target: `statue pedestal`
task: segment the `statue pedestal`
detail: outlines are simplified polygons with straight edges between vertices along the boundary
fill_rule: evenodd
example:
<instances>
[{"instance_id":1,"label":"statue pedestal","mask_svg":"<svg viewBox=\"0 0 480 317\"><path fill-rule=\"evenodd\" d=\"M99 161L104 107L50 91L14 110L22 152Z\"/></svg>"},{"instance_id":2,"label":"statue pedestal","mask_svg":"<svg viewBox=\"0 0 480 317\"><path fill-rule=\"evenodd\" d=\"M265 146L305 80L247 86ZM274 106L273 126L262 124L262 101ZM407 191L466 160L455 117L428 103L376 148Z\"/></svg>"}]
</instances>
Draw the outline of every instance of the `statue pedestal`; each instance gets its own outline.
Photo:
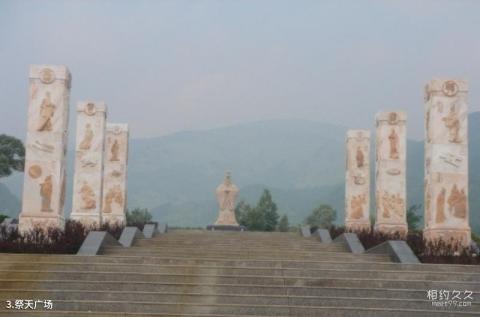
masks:
<instances>
[{"instance_id":1,"label":"statue pedestal","mask_svg":"<svg viewBox=\"0 0 480 317\"><path fill-rule=\"evenodd\" d=\"M217 225L213 224L215 225L209 225L207 226L207 230L212 231L246 231L246 227L241 225Z\"/></svg>"}]
</instances>

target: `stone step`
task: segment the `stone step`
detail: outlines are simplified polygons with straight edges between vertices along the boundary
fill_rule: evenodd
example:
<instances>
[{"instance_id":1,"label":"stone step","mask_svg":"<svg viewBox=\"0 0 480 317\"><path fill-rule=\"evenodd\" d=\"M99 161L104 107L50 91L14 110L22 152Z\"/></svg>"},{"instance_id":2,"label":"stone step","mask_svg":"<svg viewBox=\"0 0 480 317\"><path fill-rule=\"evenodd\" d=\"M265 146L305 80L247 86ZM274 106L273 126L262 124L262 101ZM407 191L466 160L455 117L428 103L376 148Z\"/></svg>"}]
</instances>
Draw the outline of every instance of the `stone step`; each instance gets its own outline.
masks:
<instances>
[{"instance_id":1,"label":"stone step","mask_svg":"<svg viewBox=\"0 0 480 317\"><path fill-rule=\"evenodd\" d=\"M179 252L193 254L216 254L218 253L232 256L245 254L256 255L283 255L287 257L290 256L308 256L315 255L319 253L325 254L338 253L351 253L345 249L318 249L314 250L290 249L273 249L269 248L259 249L251 249L247 247L218 249L219 248L204 246L195 248L177 247L137 246L135 245L131 248L127 248L129 250L134 250L138 252L145 252L145 251L157 253L174 252ZM120 250L125 251L126 247L120 246L109 246L107 250Z\"/></svg>"},{"instance_id":2,"label":"stone step","mask_svg":"<svg viewBox=\"0 0 480 317\"><path fill-rule=\"evenodd\" d=\"M195 244L186 244L163 242L139 241L135 241L133 246L138 247L142 247L170 249L176 249L181 248L186 250L190 249L205 248L212 250L224 251L227 250L245 250L246 247L251 252L258 251L256 252L275 249L275 251L305 251L342 250L347 250L347 245L339 243L325 244L319 243L315 245L284 245L286 244L272 246L268 245L263 245L233 244L223 245L225 244L220 244L210 245L201 243Z\"/></svg>"},{"instance_id":3,"label":"stone step","mask_svg":"<svg viewBox=\"0 0 480 317\"><path fill-rule=\"evenodd\" d=\"M71 273L13 272L9 274L0 274L0 281L6 285L10 285L19 281L29 281L33 283L40 283L66 281L74 283L81 281L96 284L100 289L107 288L112 289L122 284L135 290L143 290L142 287L149 291L156 291L155 287L163 284L180 285L238 285L255 287L270 286L316 287L384 288L401 289L418 289L422 290L435 289L444 289L467 290L476 292L480 291L480 286L479 282L459 281L442 281L394 279L350 278L290 278L249 276L245 277L233 276L182 275L156 275L136 274L132 273L124 275L100 273Z\"/></svg>"},{"instance_id":4,"label":"stone step","mask_svg":"<svg viewBox=\"0 0 480 317\"><path fill-rule=\"evenodd\" d=\"M145 302L172 303L187 303L190 305L210 303L226 305L246 305L251 306L255 305L270 306L303 306L307 307L322 306L359 306L369 308L396 308L427 309L431 308L432 304L426 297L414 299L399 299L383 297L359 297L321 296L290 296L242 295L226 295L214 294L210 295L202 294L180 293L156 293L134 292L103 292L99 291L91 292L67 292L59 290L55 290L31 293L28 289L23 291L0 292L0 300L2 301L29 298L42 299L47 298L55 303L61 301L109 301L138 303ZM466 311L480 311L480 304L473 301L472 306L463 308Z\"/></svg>"},{"instance_id":5,"label":"stone step","mask_svg":"<svg viewBox=\"0 0 480 317\"><path fill-rule=\"evenodd\" d=\"M251 297L289 297L306 298L329 297L368 298L409 299L427 299L427 290L413 289L356 288L324 287L287 287L281 286L259 287L228 285L172 285L168 284L160 285L160 291L124 291L117 289L107 289L99 290L84 284L75 282L71 284L55 282L29 285L27 281L22 282L11 282L8 289L0 289L0 298L25 298L26 293L36 298L53 298L48 295L59 296L54 299L70 299L84 297L81 299L115 300L142 300L153 301L161 296L218 296L226 298L242 296ZM480 296L480 292L475 292L471 294L477 303ZM73 289L68 289L70 284ZM81 288L86 285L87 289Z\"/></svg>"},{"instance_id":6,"label":"stone step","mask_svg":"<svg viewBox=\"0 0 480 317\"><path fill-rule=\"evenodd\" d=\"M236 276L240 277L245 276L297 278L341 277L387 279L420 280L418 279L439 280L476 281L480 283L480 273L474 273L447 272L425 271L372 270L368 269L362 270L332 268L326 269L300 269L250 268L212 267L186 266L145 266L141 265L133 266L118 266L94 264L53 264L31 263L17 263L15 266L15 273L32 272L47 272L49 273L54 272L87 273L106 273L111 274L115 273L120 275L135 274L150 275L155 274L164 275L168 274L177 275L192 275L190 274L212 276ZM11 264L6 264L0 263L0 275L10 272Z\"/></svg>"},{"instance_id":7,"label":"stone step","mask_svg":"<svg viewBox=\"0 0 480 317\"><path fill-rule=\"evenodd\" d=\"M3 254L0 258L0 264L9 265L14 268L17 264L25 263L56 264L88 265L93 264L130 267L167 265L176 266L194 266L242 268L291 268L314 269L329 269L333 268L346 269L369 270L425 271L430 271L443 272L455 274L454 272L465 273L480 273L480 266L476 265L412 264L403 264L387 262L367 262L337 261L314 261L282 260L237 260L231 259L227 260L186 258L156 257L114 256L97 256L93 257L87 256L63 255L25 254Z\"/></svg>"},{"instance_id":8,"label":"stone step","mask_svg":"<svg viewBox=\"0 0 480 317\"><path fill-rule=\"evenodd\" d=\"M319 252L301 256L293 254L286 255L281 253L275 254L266 254L232 253L228 254L224 253L211 253L198 251L194 253L178 251L172 252L158 252L146 250L144 251L139 251L134 248L106 248L103 254L106 255L114 255L135 256L139 257L143 256L158 257L166 256L170 257L208 259L226 259L247 260L251 259L264 260L293 260L304 261L327 260L335 261L333 260L364 261L392 262L390 256L383 254L353 254L345 252Z\"/></svg>"},{"instance_id":9,"label":"stone step","mask_svg":"<svg viewBox=\"0 0 480 317\"><path fill-rule=\"evenodd\" d=\"M334 286L326 287L312 287L292 286L274 285L270 286L258 285L235 285L177 284L110 282L66 281L33 281L29 280L15 281L0 280L6 289L2 289L2 293L7 297L13 292L25 290L33 296L38 293L48 292L51 290L56 290L67 293L84 292L97 292L118 293L116 292L150 294L169 293L200 294L204 295L211 294L229 295L278 296L285 296L310 297L314 296L341 297L356 297L404 299L426 299L427 289L432 289L459 290L464 291L464 289L455 288L450 285L432 285L432 288L418 289L409 289L350 287L338 287ZM473 298L478 302L480 293L477 291L473 293Z\"/></svg>"},{"instance_id":10,"label":"stone step","mask_svg":"<svg viewBox=\"0 0 480 317\"><path fill-rule=\"evenodd\" d=\"M218 304L212 303L159 302L157 301L152 302L144 301L140 302L120 301L66 300L58 300L54 301L54 309L62 311L81 311L108 312L149 313L178 314L231 315L246 315L255 316L259 315L270 316L318 316L328 310L333 317L334 308L362 310L369 313L369 308L377 310L382 309L389 312L394 312L399 309L411 317L413 313L423 313L422 317L427 313L436 313L438 317L440 312L450 311L450 313L459 314L459 309L432 309L431 303L425 302L425 309L414 309L402 307L388 307L387 304L393 305L394 300L380 301L387 307L369 307L370 300L364 299L332 298L323 298L318 306L267 305ZM460 314L478 314L475 306L470 308L462 309ZM400 306L402 302L408 301L414 302L411 300L398 301ZM6 309L2 307L1 314ZM376 300L372 304L379 304Z\"/></svg>"}]
</instances>

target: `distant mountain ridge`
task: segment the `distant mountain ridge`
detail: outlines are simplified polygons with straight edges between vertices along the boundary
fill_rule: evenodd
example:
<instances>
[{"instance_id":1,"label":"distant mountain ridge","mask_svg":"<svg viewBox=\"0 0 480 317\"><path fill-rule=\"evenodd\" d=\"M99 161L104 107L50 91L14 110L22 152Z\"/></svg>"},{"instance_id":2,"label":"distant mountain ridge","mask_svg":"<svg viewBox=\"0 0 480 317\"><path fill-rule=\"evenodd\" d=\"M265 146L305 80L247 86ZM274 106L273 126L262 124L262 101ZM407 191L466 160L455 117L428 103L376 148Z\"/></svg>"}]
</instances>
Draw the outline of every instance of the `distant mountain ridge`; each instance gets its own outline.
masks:
<instances>
[{"instance_id":1,"label":"distant mountain ridge","mask_svg":"<svg viewBox=\"0 0 480 317\"><path fill-rule=\"evenodd\" d=\"M217 210L214 193L216 186L222 181L224 170L231 170L234 182L241 188L239 198L255 204L264 187L270 189L281 213L287 213L292 223L300 223L310 211L321 203L329 203L338 210L338 223L343 222L345 159L345 135L348 128L331 124L301 120L276 120L241 124L223 128L199 131L187 131L156 138L132 139L130 143L128 174L128 207L149 207L157 220L167 222L172 225L191 226L204 226L216 220ZM480 231L479 207L480 202L480 176L477 164L480 158L480 113L472 113L469 118L470 140L470 190L471 224ZM408 205L423 203L423 141L407 141L407 193ZM22 174L2 181L20 198ZM70 146L68 159L69 183L66 214L70 210L73 156ZM372 126L372 154L374 149L374 130ZM375 155L370 155L373 168ZM374 170L372 169L372 190L374 179Z\"/></svg>"}]
</instances>

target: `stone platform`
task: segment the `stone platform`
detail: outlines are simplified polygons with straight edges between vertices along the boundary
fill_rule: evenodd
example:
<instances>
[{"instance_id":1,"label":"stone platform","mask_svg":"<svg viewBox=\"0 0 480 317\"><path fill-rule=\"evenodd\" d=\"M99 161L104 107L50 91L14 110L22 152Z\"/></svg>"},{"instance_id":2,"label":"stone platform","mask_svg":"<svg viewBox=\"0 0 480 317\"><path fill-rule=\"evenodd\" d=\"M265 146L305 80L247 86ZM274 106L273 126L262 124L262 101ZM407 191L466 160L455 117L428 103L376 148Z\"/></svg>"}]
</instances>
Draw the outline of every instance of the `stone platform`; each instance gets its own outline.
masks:
<instances>
[{"instance_id":1,"label":"stone platform","mask_svg":"<svg viewBox=\"0 0 480 317\"><path fill-rule=\"evenodd\" d=\"M236 226L232 225L209 225L206 227L208 231L246 231L246 227L241 225Z\"/></svg>"}]
</instances>

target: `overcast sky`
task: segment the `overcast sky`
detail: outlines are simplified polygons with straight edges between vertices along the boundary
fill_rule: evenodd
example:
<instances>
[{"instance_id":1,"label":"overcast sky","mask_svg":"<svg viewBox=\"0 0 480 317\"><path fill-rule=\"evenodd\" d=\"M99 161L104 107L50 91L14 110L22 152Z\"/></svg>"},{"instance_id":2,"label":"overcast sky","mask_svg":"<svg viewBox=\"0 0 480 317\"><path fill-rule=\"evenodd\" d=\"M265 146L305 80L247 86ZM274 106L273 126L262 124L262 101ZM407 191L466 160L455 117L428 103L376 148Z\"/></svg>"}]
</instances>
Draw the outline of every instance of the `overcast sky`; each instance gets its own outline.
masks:
<instances>
[{"instance_id":1,"label":"overcast sky","mask_svg":"<svg viewBox=\"0 0 480 317\"><path fill-rule=\"evenodd\" d=\"M211 128L258 120L299 118L336 123L353 128L374 128L374 114L379 110L406 109L409 116L409 137L423 138L423 86L431 77L464 78L470 81L470 111L480 111L480 1L473 0L323 1L281 0L155 1L44 1L0 0L0 132L25 138L28 72L28 64L66 64L72 73L71 110L79 100L101 100L107 102L110 122L129 122L132 137L152 137L183 130ZM76 115L72 110L70 115L72 124Z\"/></svg>"}]
</instances>

